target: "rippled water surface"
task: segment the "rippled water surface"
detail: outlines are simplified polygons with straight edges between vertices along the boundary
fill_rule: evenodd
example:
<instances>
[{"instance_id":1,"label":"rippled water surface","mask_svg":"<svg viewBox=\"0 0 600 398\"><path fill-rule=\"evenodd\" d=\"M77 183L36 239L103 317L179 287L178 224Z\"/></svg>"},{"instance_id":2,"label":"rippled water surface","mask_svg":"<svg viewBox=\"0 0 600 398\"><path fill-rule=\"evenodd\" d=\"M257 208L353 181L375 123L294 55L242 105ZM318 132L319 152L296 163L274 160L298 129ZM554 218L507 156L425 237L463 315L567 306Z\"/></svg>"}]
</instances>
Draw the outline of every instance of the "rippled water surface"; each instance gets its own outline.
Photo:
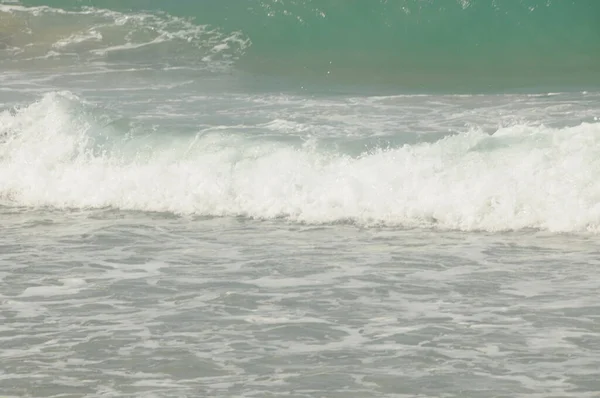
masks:
<instances>
[{"instance_id":1,"label":"rippled water surface","mask_svg":"<svg viewBox=\"0 0 600 398\"><path fill-rule=\"evenodd\" d=\"M0 397L107 398L268 397L597 398L600 394L600 248L600 92L598 2L594 0L396 0L382 1L238 0L184 2L153 0L0 0Z\"/></svg>"},{"instance_id":2,"label":"rippled water surface","mask_svg":"<svg viewBox=\"0 0 600 398\"><path fill-rule=\"evenodd\" d=\"M540 233L484 234L372 228L364 229L349 225L305 226L286 223L214 218L193 219L120 212L20 212L4 207L0 262L0 354L1 362L0 385L5 396L157 396L290 396L299 397L434 396L438 397L553 396L594 397L600 387L597 377L600 323L597 295L600 285L596 277L598 250L593 236L558 236Z\"/></svg>"}]
</instances>

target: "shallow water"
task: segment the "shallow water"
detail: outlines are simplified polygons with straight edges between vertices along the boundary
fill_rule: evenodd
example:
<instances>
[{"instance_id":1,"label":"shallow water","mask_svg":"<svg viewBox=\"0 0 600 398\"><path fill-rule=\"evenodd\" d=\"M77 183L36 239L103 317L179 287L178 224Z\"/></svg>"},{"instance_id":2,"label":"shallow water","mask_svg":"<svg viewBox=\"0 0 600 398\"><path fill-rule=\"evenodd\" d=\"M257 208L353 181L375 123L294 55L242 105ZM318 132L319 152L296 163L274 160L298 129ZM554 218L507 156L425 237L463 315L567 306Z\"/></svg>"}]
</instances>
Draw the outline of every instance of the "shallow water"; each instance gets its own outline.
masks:
<instances>
[{"instance_id":1,"label":"shallow water","mask_svg":"<svg viewBox=\"0 0 600 398\"><path fill-rule=\"evenodd\" d=\"M600 32L591 22L597 3L576 3L459 1L445 8L408 0L373 4L373 17L351 29L336 24L343 15L360 15L365 5L293 1L285 4L266 0L210 8L208 0L193 7L154 1L111 4L56 2L0 2L0 395L5 397L597 397L599 389L600 323L597 232L600 226L600 96L593 50ZM507 55L523 55L523 47L560 33L570 56L537 73L515 73L515 63L501 63L465 83L458 74L440 74L440 62L415 72L394 56L378 76L368 75L392 41L373 42L398 29L380 24L395 14L413 32L425 34L412 47L425 49L411 67L422 65L435 47L430 23L416 24L412 17L443 22L448 30L469 14L495 27L470 26L480 34L455 36L474 62L488 62L469 37L501 46ZM324 52L345 36L357 38L361 26L371 33L352 51L341 40L338 53ZM548 37L540 33L566 14L581 21L577 29L561 25ZM495 33L527 19L529 28L499 39ZM540 46L520 61L533 66L545 59ZM307 25L330 31L319 47ZM341 69L334 63L359 54L364 61ZM289 46L264 41L277 28ZM248 18L222 18L235 10ZM278 63L264 67L279 49ZM409 14L392 6L407 6Z\"/></svg>"},{"instance_id":2,"label":"shallow water","mask_svg":"<svg viewBox=\"0 0 600 398\"><path fill-rule=\"evenodd\" d=\"M599 261L595 237L534 233L486 234L376 228L363 229L348 225L306 226L275 221L265 222L242 219L203 218L197 219L123 212L16 212L4 208L0 283L2 327L2 388L8 396L424 396L594 396L600 387L597 382L599 317L596 293L600 287L594 274Z\"/></svg>"}]
</instances>

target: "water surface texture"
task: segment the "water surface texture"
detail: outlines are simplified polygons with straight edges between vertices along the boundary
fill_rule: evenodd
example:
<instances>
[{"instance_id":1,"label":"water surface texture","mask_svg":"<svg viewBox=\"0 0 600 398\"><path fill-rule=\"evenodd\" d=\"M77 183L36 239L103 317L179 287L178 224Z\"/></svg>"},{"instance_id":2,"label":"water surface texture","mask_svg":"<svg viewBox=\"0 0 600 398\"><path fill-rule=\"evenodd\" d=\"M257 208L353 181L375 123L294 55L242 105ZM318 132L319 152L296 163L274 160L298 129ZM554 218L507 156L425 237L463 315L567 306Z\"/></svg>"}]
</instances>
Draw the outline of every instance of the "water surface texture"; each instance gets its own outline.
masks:
<instances>
[{"instance_id":1,"label":"water surface texture","mask_svg":"<svg viewBox=\"0 0 600 398\"><path fill-rule=\"evenodd\" d=\"M167 1L159 0L0 0L0 397L597 397L600 393L600 281L597 276L600 259L600 2L593 0L230 0Z\"/></svg>"}]
</instances>

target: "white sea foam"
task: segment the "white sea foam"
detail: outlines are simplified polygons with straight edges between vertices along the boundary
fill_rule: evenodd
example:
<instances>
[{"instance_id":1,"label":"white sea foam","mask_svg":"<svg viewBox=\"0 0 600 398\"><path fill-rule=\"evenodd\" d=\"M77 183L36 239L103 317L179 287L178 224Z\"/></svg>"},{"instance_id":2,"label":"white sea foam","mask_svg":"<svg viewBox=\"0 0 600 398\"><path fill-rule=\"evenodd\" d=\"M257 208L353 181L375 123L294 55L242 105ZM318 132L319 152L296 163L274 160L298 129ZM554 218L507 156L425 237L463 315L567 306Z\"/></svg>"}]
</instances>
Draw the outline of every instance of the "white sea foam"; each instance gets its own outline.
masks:
<instances>
[{"instance_id":1,"label":"white sea foam","mask_svg":"<svg viewBox=\"0 0 600 398\"><path fill-rule=\"evenodd\" d=\"M19 297L45 296L66 295L77 294L82 288L86 283L84 280L72 278L61 280L62 285L52 285L28 287Z\"/></svg>"},{"instance_id":2,"label":"white sea foam","mask_svg":"<svg viewBox=\"0 0 600 398\"><path fill-rule=\"evenodd\" d=\"M600 123L586 123L566 128L520 125L502 128L490 135L474 129L434 142L373 151L357 156L336 152L323 152L309 144L299 147L262 140L248 140L222 132L189 138L166 136L151 145L114 135L108 138L110 145L100 146L98 137L106 133L84 112L85 107L77 97L67 93L53 93L15 113L6 111L0 114L0 198L9 205L67 208L113 208L217 216L244 216L258 218L279 218L308 223L355 222L363 225L377 224L491 231L532 228L554 231L596 231L600 225Z\"/></svg>"},{"instance_id":3,"label":"white sea foam","mask_svg":"<svg viewBox=\"0 0 600 398\"><path fill-rule=\"evenodd\" d=\"M16 5L0 4L0 44L7 48L19 49L19 58L27 60L39 58L51 51L55 54L71 56L76 54L80 62L87 59L94 60L107 57L112 51L127 52L127 56L132 60L165 58L174 63L175 59L217 63L222 66L224 61L228 62L240 55L250 43L240 32L222 32L204 25L196 25L187 19L163 14L142 13L123 13L115 11L85 7L77 11L71 11L44 6L36 7L27 7ZM177 57L170 57L170 51L175 51ZM184 49L187 56L181 56ZM119 54L121 60L124 54Z\"/></svg>"}]
</instances>

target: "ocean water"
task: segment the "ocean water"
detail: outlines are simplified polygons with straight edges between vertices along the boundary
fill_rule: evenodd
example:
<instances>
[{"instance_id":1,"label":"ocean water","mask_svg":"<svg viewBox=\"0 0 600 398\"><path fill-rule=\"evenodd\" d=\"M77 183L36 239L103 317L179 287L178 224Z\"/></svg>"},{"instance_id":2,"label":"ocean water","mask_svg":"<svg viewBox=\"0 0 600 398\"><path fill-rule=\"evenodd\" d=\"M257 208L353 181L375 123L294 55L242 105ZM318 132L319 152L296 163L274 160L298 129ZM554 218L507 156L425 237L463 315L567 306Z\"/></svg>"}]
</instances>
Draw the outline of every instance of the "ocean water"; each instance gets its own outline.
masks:
<instances>
[{"instance_id":1,"label":"ocean water","mask_svg":"<svg viewBox=\"0 0 600 398\"><path fill-rule=\"evenodd\" d=\"M600 244L600 2L593 0L181 0L0 0L0 397L598 397L600 393Z\"/></svg>"}]
</instances>

